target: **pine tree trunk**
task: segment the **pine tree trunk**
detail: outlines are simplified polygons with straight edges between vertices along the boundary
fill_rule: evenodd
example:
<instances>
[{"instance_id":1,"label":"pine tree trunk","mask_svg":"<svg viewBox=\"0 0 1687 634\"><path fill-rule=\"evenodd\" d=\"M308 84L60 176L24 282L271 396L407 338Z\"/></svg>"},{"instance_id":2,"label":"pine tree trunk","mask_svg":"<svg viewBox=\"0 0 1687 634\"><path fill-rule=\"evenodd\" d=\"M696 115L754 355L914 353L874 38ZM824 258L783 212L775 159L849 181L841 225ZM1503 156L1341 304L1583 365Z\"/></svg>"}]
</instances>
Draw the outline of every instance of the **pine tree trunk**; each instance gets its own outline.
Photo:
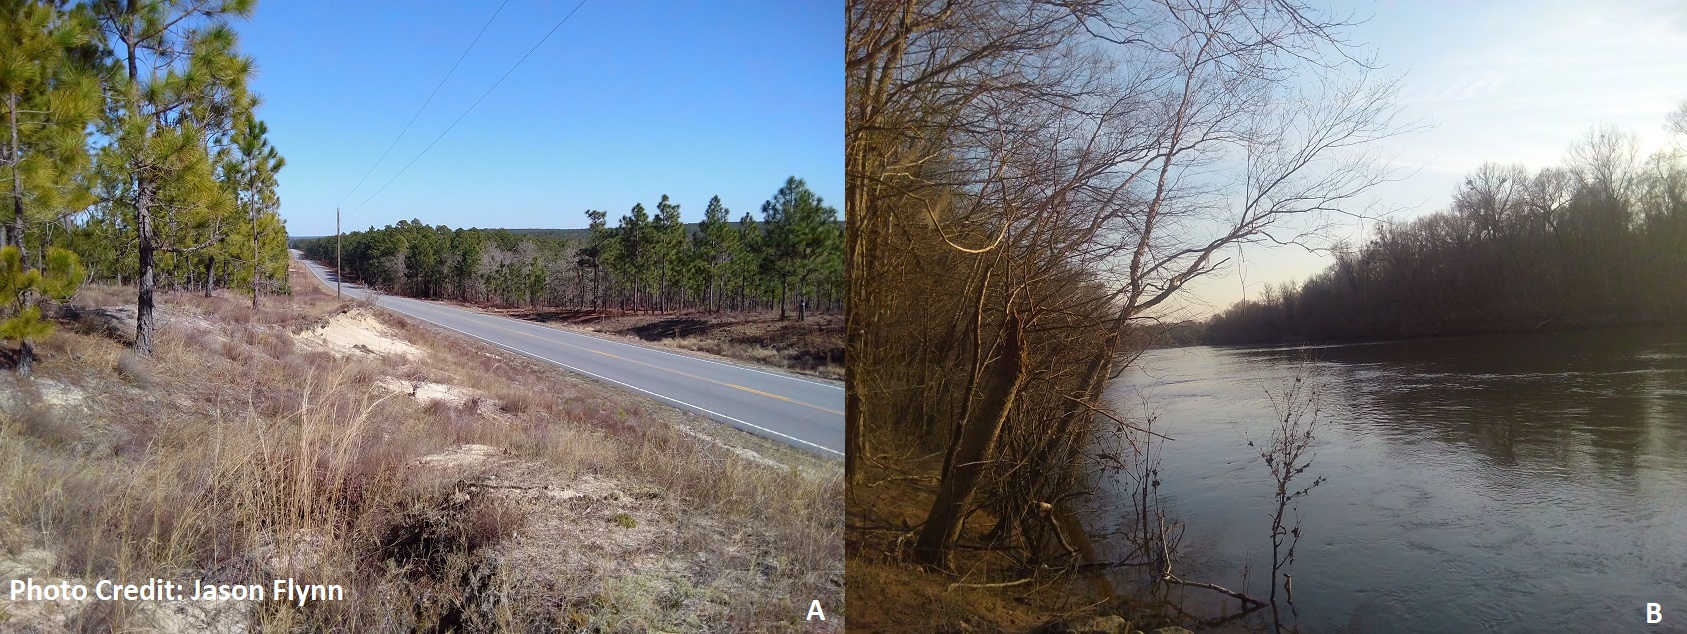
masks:
<instances>
[{"instance_id":1,"label":"pine tree trunk","mask_svg":"<svg viewBox=\"0 0 1687 634\"><path fill-rule=\"evenodd\" d=\"M23 189L19 172L21 153L18 131L16 93L8 95L8 101L10 136L10 149L8 158L11 167L13 208L14 212L11 229L11 239L20 252L20 262L27 262L27 257L24 232L25 226L24 218Z\"/></svg>"},{"instance_id":2,"label":"pine tree trunk","mask_svg":"<svg viewBox=\"0 0 1687 634\"><path fill-rule=\"evenodd\" d=\"M208 298L213 297L215 256L208 256L207 263L205 270L205 275L204 296Z\"/></svg>"},{"instance_id":3,"label":"pine tree trunk","mask_svg":"<svg viewBox=\"0 0 1687 634\"><path fill-rule=\"evenodd\" d=\"M47 222L39 234L38 248L35 252L35 268L45 270L44 256L51 242L51 230L54 225L52 222ZM20 235L20 242L22 238Z\"/></svg>"},{"instance_id":4,"label":"pine tree trunk","mask_svg":"<svg viewBox=\"0 0 1687 634\"><path fill-rule=\"evenodd\" d=\"M805 292L806 288L806 280L799 280L797 287L797 321L804 322L806 315L806 304L807 296Z\"/></svg>"},{"instance_id":5,"label":"pine tree trunk","mask_svg":"<svg viewBox=\"0 0 1687 634\"><path fill-rule=\"evenodd\" d=\"M155 249L151 228L152 220L151 216L156 186L142 168L148 166L134 165L137 188L136 204L138 243L138 279L136 336L134 346L135 353L149 356L153 350L155 323L154 309L155 273ZM135 11L134 0L130 0L126 12L129 19L123 26L121 35L126 45L130 108L137 107L140 102L137 51L140 41L133 18Z\"/></svg>"},{"instance_id":6,"label":"pine tree trunk","mask_svg":"<svg viewBox=\"0 0 1687 634\"><path fill-rule=\"evenodd\" d=\"M142 177L141 190L137 196L138 262L139 274L138 283L136 335L134 345L135 352L142 355L150 355L153 350L155 323L154 309L155 277L155 248L151 233L152 192L151 183Z\"/></svg>"},{"instance_id":7,"label":"pine tree trunk","mask_svg":"<svg viewBox=\"0 0 1687 634\"><path fill-rule=\"evenodd\" d=\"M33 347L31 342L27 339L23 339L21 342L19 358L17 368L18 374L22 376L30 376L32 372L33 352Z\"/></svg>"},{"instance_id":8,"label":"pine tree trunk","mask_svg":"<svg viewBox=\"0 0 1687 634\"><path fill-rule=\"evenodd\" d=\"M254 310L259 309L259 263L260 259L259 252L258 220L257 213L252 214L253 222L253 241L252 274L251 284L252 288L252 301L251 305Z\"/></svg>"}]
</instances>

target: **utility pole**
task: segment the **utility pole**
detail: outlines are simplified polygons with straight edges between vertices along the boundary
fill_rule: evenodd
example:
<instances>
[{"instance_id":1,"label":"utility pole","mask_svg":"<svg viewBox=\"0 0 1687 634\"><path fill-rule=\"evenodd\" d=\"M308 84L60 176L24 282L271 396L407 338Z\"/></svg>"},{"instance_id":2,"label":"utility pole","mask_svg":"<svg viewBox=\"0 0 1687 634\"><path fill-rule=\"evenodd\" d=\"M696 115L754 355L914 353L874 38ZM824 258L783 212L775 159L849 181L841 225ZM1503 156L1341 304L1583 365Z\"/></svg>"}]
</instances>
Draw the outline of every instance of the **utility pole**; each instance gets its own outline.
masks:
<instances>
[{"instance_id":1,"label":"utility pole","mask_svg":"<svg viewBox=\"0 0 1687 634\"><path fill-rule=\"evenodd\" d=\"M336 211L336 300L341 297L341 283L342 278L341 263L341 237L340 214L340 210L337 206Z\"/></svg>"}]
</instances>

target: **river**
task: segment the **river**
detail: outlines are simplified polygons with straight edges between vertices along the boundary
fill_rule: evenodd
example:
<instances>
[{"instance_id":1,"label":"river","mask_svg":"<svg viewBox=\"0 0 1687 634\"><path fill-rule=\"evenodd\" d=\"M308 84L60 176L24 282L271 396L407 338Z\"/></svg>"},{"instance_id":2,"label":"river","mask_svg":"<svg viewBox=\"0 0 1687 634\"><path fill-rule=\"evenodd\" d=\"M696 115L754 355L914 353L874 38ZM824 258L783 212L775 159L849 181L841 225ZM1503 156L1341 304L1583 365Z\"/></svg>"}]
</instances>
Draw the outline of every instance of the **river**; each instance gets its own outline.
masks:
<instances>
[{"instance_id":1,"label":"river","mask_svg":"<svg viewBox=\"0 0 1687 634\"><path fill-rule=\"evenodd\" d=\"M1142 395L1157 417L1156 429L1176 439L1163 444L1160 492L1169 516L1186 526L1179 574L1240 589L1245 566L1252 566L1247 592L1264 598L1269 568L1270 473L1246 441L1268 439L1275 420L1264 389L1279 389L1300 370L1317 386L1323 403L1312 464L1299 482L1326 477L1299 505L1303 534L1291 572L1301 630L1379 632L1687 631L1687 327L1500 335L1300 348L1180 348L1149 351L1110 387L1110 398L1124 411L1142 412ZM1191 588L1184 593L1193 611L1213 616L1222 597ZM1660 603L1663 624L1645 625L1646 603ZM1118 518L1092 520L1092 532L1105 532ZM1128 494L1112 490L1107 498L1125 508Z\"/></svg>"}]
</instances>

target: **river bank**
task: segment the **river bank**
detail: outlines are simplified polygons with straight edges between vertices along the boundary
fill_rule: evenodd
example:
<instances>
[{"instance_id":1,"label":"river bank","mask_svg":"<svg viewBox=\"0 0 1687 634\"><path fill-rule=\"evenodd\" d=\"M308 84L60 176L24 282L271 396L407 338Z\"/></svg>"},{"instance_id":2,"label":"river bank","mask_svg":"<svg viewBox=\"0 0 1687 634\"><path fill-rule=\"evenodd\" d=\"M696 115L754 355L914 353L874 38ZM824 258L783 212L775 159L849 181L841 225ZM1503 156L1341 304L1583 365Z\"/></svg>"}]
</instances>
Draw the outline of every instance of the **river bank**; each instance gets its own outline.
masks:
<instances>
[{"instance_id":1,"label":"river bank","mask_svg":"<svg viewBox=\"0 0 1687 634\"><path fill-rule=\"evenodd\" d=\"M908 554L917 538L917 531L936 497L936 477L943 458L939 455L894 456L862 461L863 479L849 500L846 530L846 561L850 602L873 608L852 615L851 627L853 631L891 633L1043 633L1130 634L1134 632L1184 633L1170 613L1151 599L1118 596L1096 585L1094 575L1069 568L1028 570L1005 553L985 547L994 518L987 512L978 512L964 525L952 565L957 574L930 571L908 562Z\"/></svg>"}]
</instances>

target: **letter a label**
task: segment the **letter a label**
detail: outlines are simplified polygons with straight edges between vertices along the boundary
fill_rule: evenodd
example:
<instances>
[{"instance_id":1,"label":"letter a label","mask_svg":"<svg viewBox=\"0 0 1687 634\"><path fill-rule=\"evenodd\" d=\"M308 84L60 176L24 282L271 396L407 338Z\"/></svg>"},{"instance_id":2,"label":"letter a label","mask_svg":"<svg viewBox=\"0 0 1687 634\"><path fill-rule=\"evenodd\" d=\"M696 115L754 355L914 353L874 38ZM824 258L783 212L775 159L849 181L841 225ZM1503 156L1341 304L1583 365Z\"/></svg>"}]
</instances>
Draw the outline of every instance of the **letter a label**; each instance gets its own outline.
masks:
<instances>
[{"instance_id":1,"label":"letter a label","mask_svg":"<svg viewBox=\"0 0 1687 634\"><path fill-rule=\"evenodd\" d=\"M818 600L813 600L809 609L806 620L812 621L816 617L823 621L826 620L824 613Z\"/></svg>"}]
</instances>

